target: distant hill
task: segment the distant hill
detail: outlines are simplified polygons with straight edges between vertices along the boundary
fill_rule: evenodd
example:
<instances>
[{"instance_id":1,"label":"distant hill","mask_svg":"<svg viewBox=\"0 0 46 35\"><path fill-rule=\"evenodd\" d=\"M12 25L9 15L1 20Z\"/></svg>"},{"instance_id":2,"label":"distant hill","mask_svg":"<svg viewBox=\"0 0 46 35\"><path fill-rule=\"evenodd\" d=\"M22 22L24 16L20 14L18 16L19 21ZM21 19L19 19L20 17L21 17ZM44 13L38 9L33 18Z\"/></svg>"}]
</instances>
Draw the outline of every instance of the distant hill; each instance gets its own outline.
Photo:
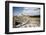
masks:
<instances>
[{"instance_id":1,"label":"distant hill","mask_svg":"<svg viewBox=\"0 0 46 35\"><path fill-rule=\"evenodd\" d=\"M36 15L34 16L29 16L32 17L40 17L40 15Z\"/></svg>"},{"instance_id":2,"label":"distant hill","mask_svg":"<svg viewBox=\"0 0 46 35\"><path fill-rule=\"evenodd\" d=\"M27 15L22 15L23 18L24 17L26 16L27 17L40 17L40 15L31 16ZM21 17L22 16L14 16L15 17Z\"/></svg>"}]
</instances>

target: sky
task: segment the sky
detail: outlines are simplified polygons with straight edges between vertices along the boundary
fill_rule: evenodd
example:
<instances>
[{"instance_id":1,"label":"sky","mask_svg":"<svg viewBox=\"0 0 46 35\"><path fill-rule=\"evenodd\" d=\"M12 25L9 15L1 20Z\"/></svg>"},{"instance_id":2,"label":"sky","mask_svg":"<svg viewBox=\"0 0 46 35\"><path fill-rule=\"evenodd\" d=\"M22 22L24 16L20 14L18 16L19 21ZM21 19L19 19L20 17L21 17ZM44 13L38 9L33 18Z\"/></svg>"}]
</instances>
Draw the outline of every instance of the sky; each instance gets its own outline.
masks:
<instances>
[{"instance_id":1,"label":"sky","mask_svg":"<svg viewBox=\"0 0 46 35\"><path fill-rule=\"evenodd\" d=\"M27 15L31 16L40 15L40 8L32 7L13 7L13 16L18 16Z\"/></svg>"}]
</instances>

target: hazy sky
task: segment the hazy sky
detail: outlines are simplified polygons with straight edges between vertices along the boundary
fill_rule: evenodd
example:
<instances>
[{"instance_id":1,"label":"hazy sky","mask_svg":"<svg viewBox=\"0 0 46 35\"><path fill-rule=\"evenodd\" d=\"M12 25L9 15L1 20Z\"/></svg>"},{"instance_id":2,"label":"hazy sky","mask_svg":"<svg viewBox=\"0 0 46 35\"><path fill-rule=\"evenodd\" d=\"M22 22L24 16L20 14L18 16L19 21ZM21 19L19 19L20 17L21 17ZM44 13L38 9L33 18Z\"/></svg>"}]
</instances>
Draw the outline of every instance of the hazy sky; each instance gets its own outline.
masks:
<instances>
[{"instance_id":1,"label":"hazy sky","mask_svg":"<svg viewBox=\"0 0 46 35\"><path fill-rule=\"evenodd\" d=\"M28 15L32 16L36 15L40 15L40 8L30 7L13 7L13 16L21 16L23 14L24 15Z\"/></svg>"}]
</instances>

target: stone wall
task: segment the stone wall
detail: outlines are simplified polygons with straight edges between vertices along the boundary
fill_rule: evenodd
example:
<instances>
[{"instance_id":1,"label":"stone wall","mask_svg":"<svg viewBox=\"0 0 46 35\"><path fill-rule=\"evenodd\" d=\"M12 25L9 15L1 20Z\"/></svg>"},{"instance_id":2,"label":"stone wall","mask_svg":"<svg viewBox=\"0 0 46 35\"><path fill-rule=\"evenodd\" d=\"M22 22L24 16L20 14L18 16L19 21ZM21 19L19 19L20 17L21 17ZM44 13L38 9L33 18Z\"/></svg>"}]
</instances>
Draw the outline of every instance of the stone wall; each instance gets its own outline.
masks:
<instances>
[{"instance_id":1,"label":"stone wall","mask_svg":"<svg viewBox=\"0 0 46 35\"><path fill-rule=\"evenodd\" d=\"M13 23L13 27L21 28L26 27L39 27L40 25L40 17L35 17L23 16L18 16L17 18L17 16L13 18L14 22ZM15 25L16 23L15 22L21 23L17 25Z\"/></svg>"}]
</instances>

